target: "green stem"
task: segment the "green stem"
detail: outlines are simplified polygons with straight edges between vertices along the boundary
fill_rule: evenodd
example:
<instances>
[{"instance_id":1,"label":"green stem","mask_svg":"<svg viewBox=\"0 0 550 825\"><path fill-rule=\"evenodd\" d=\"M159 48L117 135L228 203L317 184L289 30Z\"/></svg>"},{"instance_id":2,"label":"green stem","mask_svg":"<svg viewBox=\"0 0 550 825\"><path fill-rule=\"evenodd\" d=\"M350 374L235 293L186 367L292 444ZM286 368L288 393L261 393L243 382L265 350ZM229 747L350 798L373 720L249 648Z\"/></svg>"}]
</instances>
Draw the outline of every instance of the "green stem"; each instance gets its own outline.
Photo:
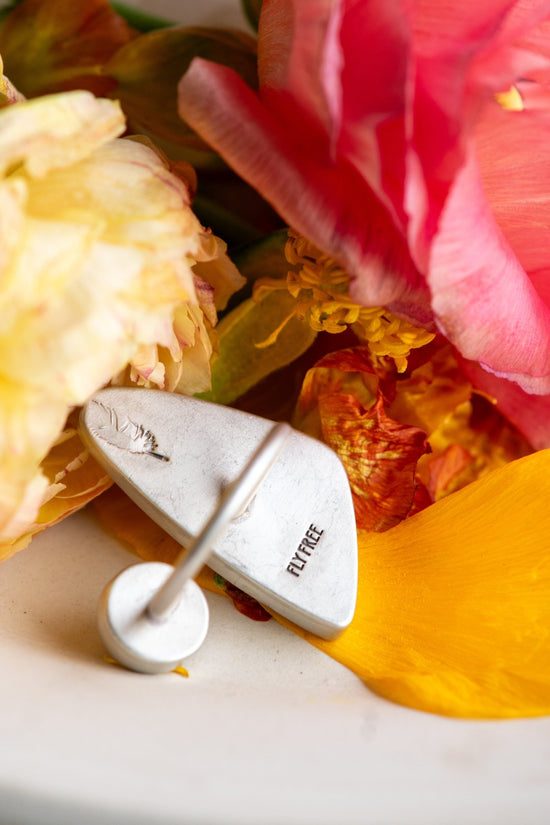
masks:
<instances>
[{"instance_id":1,"label":"green stem","mask_svg":"<svg viewBox=\"0 0 550 825\"><path fill-rule=\"evenodd\" d=\"M134 28L142 32L146 32L158 29L165 28L175 25L173 21L169 21L159 18L144 11L130 7L123 3L115 2L110 2L113 9L129 23Z\"/></svg>"}]
</instances>

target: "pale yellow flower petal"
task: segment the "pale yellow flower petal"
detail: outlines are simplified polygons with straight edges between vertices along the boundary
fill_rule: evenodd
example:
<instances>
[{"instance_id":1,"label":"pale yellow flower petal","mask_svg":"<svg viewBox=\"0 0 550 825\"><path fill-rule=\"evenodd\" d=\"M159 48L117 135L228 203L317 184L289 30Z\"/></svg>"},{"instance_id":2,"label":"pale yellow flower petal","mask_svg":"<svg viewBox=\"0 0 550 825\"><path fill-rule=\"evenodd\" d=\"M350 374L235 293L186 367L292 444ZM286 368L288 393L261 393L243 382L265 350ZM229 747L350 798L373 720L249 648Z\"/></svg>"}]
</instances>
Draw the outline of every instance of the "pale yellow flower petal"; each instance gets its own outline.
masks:
<instances>
[{"instance_id":1,"label":"pale yellow flower petal","mask_svg":"<svg viewBox=\"0 0 550 825\"><path fill-rule=\"evenodd\" d=\"M0 56L0 107L24 100L24 96L19 92L11 82L3 73L3 62Z\"/></svg>"},{"instance_id":2,"label":"pale yellow flower petal","mask_svg":"<svg viewBox=\"0 0 550 825\"><path fill-rule=\"evenodd\" d=\"M181 349L181 373L175 388L177 392L188 394L194 394L208 391L211 387L210 380L210 374L206 367L210 362L213 350L204 317L200 308L192 305L185 307L180 307L176 310L174 327L176 332L185 328L194 332L193 345Z\"/></svg>"},{"instance_id":3,"label":"pale yellow flower petal","mask_svg":"<svg viewBox=\"0 0 550 825\"><path fill-rule=\"evenodd\" d=\"M28 484L11 521L10 527L14 537L10 541L5 530L0 547L0 559L8 557L27 545L32 536L78 509L112 485L112 481L103 469L92 459L84 448L77 434L76 427L77 412L70 417L69 425L60 435L56 444L42 463L40 469Z\"/></svg>"},{"instance_id":4,"label":"pale yellow flower petal","mask_svg":"<svg viewBox=\"0 0 550 825\"><path fill-rule=\"evenodd\" d=\"M39 529L42 509L46 522L82 502L94 485L58 509L62 480L42 476L40 466L62 430L68 413L144 353L175 352L179 363L174 382L186 386L173 314L196 301L192 268L198 257L204 257L202 227L191 211L186 185L170 173L162 159L148 147L125 139L110 139L124 126L117 104L76 93L42 98L0 109L0 220L0 544L0 555L24 544L23 534ZM210 344L202 317L195 313L188 336L200 344L198 363L191 362L192 382L200 384L197 373L203 369L202 384L208 381ZM80 456L76 452L64 469L77 468ZM161 381L162 357L152 366Z\"/></svg>"},{"instance_id":5,"label":"pale yellow flower petal","mask_svg":"<svg viewBox=\"0 0 550 825\"><path fill-rule=\"evenodd\" d=\"M0 479L0 500L2 504L0 514L5 516L1 525L2 544L0 546L0 558L5 558L11 555L11 543L21 538L28 530L29 526L34 520L44 498L48 487L47 479L38 471L26 484L16 484L5 478Z\"/></svg>"},{"instance_id":6,"label":"pale yellow flower petal","mask_svg":"<svg viewBox=\"0 0 550 825\"><path fill-rule=\"evenodd\" d=\"M202 243L200 252L194 269L194 273L210 284L214 289L214 301L217 310L225 309L230 297L246 283L246 279L242 276L226 254L227 246L223 240L210 233L204 233L201 239Z\"/></svg>"},{"instance_id":7,"label":"pale yellow flower petal","mask_svg":"<svg viewBox=\"0 0 550 825\"><path fill-rule=\"evenodd\" d=\"M53 168L69 166L88 155L107 141L121 134L125 127L125 121L118 102L95 98L90 92L76 91L23 101L14 106L8 106L3 110L0 125L0 176L22 164L32 177L41 177Z\"/></svg>"}]
</instances>

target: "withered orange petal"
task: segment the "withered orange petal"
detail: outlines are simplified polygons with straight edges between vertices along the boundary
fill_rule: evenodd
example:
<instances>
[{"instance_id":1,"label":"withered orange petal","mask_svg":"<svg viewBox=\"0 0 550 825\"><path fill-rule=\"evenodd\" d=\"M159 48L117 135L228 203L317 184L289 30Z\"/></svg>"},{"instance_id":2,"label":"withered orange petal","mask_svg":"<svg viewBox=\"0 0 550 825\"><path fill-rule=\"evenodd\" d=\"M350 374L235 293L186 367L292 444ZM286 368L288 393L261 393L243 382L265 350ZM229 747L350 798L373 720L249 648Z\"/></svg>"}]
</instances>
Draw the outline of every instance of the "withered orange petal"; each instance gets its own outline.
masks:
<instances>
[{"instance_id":1,"label":"withered orange petal","mask_svg":"<svg viewBox=\"0 0 550 825\"><path fill-rule=\"evenodd\" d=\"M396 524L408 515L414 500L416 488L415 469L418 458L426 451L426 435L422 430L400 424L390 419L385 413L381 396L367 411L352 395L322 395L319 404L324 441L335 450L344 464L352 490L358 527L378 531L387 529Z\"/></svg>"},{"instance_id":2,"label":"withered orange petal","mask_svg":"<svg viewBox=\"0 0 550 825\"><path fill-rule=\"evenodd\" d=\"M387 411L392 418L421 428L430 434L438 428L455 411L457 407L471 399L472 387L462 371L450 346L437 340L435 344L416 351L417 360L426 352L431 357L415 366L413 358L409 374L396 382L393 397Z\"/></svg>"},{"instance_id":3,"label":"withered orange petal","mask_svg":"<svg viewBox=\"0 0 550 825\"><path fill-rule=\"evenodd\" d=\"M425 431L391 419L385 409L387 392L375 372L368 351L365 347L353 347L326 354L306 375L293 419L295 426L324 441L336 451L343 463L351 486L358 527L377 531L388 529L410 514L412 507L416 510L430 500L425 496L418 496L418 481L415 471L418 460L428 449Z\"/></svg>"},{"instance_id":4,"label":"withered orange petal","mask_svg":"<svg viewBox=\"0 0 550 825\"><path fill-rule=\"evenodd\" d=\"M459 444L453 443L448 446L441 455L436 457L428 463L429 477L429 490L434 500L442 493L446 490L449 485L473 460L469 452Z\"/></svg>"},{"instance_id":5,"label":"withered orange petal","mask_svg":"<svg viewBox=\"0 0 550 825\"><path fill-rule=\"evenodd\" d=\"M294 414L294 423L298 428L308 430L305 422L318 405L319 396L344 391L353 395L363 402L365 406L376 399L378 391L378 379L370 362L368 351L365 347L352 347L327 353L309 370L305 376Z\"/></svg>"}]
</instances>

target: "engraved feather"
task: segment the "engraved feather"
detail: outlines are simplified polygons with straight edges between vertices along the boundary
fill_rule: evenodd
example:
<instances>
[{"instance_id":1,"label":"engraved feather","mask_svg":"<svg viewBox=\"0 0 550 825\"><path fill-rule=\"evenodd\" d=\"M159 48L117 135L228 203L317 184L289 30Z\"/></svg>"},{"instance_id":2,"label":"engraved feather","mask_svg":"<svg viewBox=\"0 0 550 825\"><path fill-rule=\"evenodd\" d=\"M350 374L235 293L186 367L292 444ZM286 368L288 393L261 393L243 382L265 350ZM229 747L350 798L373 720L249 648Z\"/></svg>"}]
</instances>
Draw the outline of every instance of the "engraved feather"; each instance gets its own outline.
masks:
<instances>
[{"instance_id":1,"label":"engraved feather","mask_svg":"<svg viewBox=\"0 0 550 825\"><path fill-rule=\"evenodd\" d=\"M91 433L98 438L103 440L112 445L132 453L147 454L160 460L169 461L168 457L159 453L157 440L153 433L142 425L134 422L127 416L120 417L114 408L108 406L99 401L95 400L93 402L101 412L96 418L94 425L90 427Z\"/></svg>"}]
</instances>

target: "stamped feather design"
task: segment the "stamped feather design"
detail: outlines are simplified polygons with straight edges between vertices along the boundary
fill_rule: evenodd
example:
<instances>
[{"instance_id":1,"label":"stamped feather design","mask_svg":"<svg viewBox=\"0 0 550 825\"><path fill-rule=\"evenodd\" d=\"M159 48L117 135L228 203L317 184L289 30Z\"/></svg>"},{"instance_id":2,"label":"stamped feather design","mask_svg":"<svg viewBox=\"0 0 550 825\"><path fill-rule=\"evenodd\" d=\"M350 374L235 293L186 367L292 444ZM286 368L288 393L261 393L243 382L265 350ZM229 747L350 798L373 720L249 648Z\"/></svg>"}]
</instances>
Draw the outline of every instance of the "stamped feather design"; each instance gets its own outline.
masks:
<instances>
[{"instance_id":1,"label":"stamped feather design","mask_svg":"<svg viewBox=\"0 0 550 825\"><path fill-rule=\"evenodd\" d=\"M134 423L127 415L119 416L114 408L108 406L98 401L92 401L100 411L90 431L95 436L114 446L132 453L146 454L163 461L169 461L168 457L158 452L158 443L153 433L142 425Z\"/></svg>"}]
</instances>

